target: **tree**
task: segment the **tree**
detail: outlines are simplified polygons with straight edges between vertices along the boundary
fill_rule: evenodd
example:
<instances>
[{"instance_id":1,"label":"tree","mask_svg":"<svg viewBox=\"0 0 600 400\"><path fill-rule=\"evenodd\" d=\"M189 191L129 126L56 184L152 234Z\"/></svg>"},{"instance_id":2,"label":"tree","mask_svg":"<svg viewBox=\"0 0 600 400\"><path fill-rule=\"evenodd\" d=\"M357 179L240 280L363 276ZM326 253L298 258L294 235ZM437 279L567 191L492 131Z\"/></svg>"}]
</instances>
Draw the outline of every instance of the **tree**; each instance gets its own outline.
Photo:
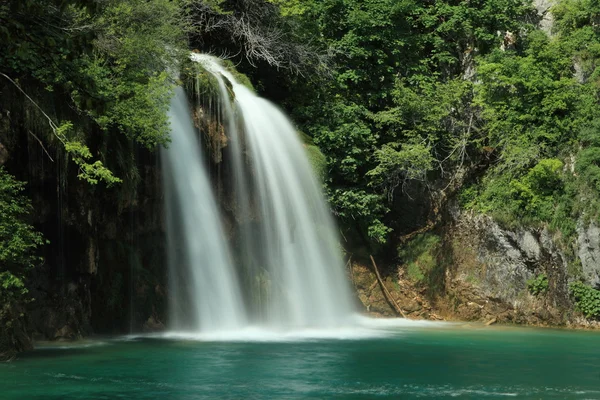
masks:
<instances>
[{"instance_id":1,"label":"tree","mask_svg":"<svg viewBox=\"0 0 600 400\"><path fill-rule=\"evenodd\" d=\"M40 1L9 1L0 5L0 19L3 23L0 33L0 81L4 81L0 89L14 96L20 95L23 103L33 104L35 118L45 122L47 129L38 134L48 143L62 147L80 168L80 177L92 183L102 181L110 185L120 182L104 164L113 162L107 159L108 150L102 146L90 150L89 143L111 143L111 138L122 136L152 149L168 142L169 130L167 112L174 82L169 72L175 65L184 43L184 31L180 19L180 3L166 0L135 0L98 2L82 0L44 0ZM13 100L5 97L0 106L18 113ZM11 86L18 88L19 93L9 91Z\"/></svg>"}]
</instances>

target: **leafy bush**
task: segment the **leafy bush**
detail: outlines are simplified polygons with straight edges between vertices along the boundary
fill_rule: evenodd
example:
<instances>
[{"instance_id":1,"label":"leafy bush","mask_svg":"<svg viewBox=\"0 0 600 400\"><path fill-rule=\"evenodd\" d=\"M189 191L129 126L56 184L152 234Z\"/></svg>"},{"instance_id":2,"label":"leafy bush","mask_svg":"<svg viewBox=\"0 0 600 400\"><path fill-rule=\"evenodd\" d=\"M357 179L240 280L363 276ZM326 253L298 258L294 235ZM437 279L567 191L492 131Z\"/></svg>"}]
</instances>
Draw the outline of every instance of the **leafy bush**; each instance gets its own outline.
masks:
<instances>
[{"instance_id":1,"label":"leafy bush","mask_svg":"<svg viewBox=\"0 0 600 400\"><path fill-rule=\"evenodd\" d=\"M541 274L527 281L527 286L529 291L532 295L537 296L541 294L546 294L548 290L548 279L546 274Z\"/></svg>"},{"instance_id":2,"label":"leafy bush","mask_svg":"<svg viewBox=\"0 0 600 400\"><path fill-rule=\"evenodd\" d=\"M557 199L563 195L565 186L562 174L563 163L557 159L542 159L538 163L528 170L526 174L518 178L513 178L508 174L487 177L482 183L482 189L479 195L472 189L467 190L461 196L461 203L484 213L489 213L508 226L530 223L553 222L559 217L557 210L558 204Z\"/></svg>"},{"instance_id":3,"label":"leafy bush","mask_svg":"<svg viewBox=\"0 0 600 400\"><path fill-rule=\"evenodd\" d=\"M591 319L600 319L600 291L588 286L581 282L574 282L569 285L570 292L574 299L578 310L583 313L586 318Z\"/></svg>"},{"instance_id":4,"label":"leafy bush","mask_svg":"<svg viewBox=\"0 0 600 400\"><path fill-rule=\"evenodd\" d=\"M351 187L343 190L328 191L329 202L333 205L335 215L343 219L352 219L357 221L361 229L367 232L368 238L375 244L382 244L386 243L388 235L392 230L382 223L381 218L388 210L383 203L382 196L369 193L363 190L353 190Z\"/></svg>"},{"instance_id":5,"label":"leafy bush","mask_svg":"<svg viewBox=\"0 0 600 400\"><path fill-rule=\"evenodd\" d=\"M0 166L0 328L0 360L6 356L6 352L10 352L14 342L11 337L15 323L22 315L22 305L30 300L27 295L28 291L25 284L25 277L40 260L35 254L35 250L44 243L41 234L35 231L33 227L26 223L25 219L31 210L30 200L21 194L24 189L24 183L16 180Z\"/></svg>"}]
</instances>

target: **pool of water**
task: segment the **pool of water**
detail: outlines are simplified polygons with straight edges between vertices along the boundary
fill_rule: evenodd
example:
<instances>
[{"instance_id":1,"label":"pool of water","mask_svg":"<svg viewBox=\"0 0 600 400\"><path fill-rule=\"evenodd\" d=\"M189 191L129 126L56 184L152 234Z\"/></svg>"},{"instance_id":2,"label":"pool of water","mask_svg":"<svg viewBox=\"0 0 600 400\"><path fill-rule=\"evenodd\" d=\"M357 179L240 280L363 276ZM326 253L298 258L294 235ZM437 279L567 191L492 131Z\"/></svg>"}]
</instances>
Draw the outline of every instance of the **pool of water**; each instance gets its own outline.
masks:
<instances>
[{"instance_id":1,"label":"pool of water","mask_svg":"<svg viewBox=\"0 0 600 400\"><path fill-rule=\"evenodd\" d=\"M333 332L306 331L300 334L278 334L254 330L229 336L199 337L181 334L103 339L69 344L46 344L10 363L0 365L0 399L330 399L463 398L600 399L600 332L500 327L485 327L477 325L409 323L390 322L356 331L344 330Z\"/></svg>"}]
</instances>

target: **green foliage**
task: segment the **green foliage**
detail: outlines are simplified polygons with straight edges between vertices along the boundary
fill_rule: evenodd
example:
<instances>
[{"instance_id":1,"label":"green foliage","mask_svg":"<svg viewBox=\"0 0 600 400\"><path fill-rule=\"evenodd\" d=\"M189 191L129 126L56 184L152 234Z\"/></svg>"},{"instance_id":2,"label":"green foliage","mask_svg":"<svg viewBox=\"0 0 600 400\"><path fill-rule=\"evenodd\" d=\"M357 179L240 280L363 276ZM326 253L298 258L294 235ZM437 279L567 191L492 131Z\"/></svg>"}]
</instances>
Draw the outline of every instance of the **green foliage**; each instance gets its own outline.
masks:
<instances>
[{"instance_id":1,"label":"green foliage","mask_svg":"<svg viewBox=\"0 0 600 400\"><path fill-rule=\"evenodd\" d=\"M122 182L122 180L114 176L111 171L106 168L101 161L96 161L92 163L87 162L92 156L92 155L88 147L79 142L65 142L65 151L69 154L71 159L80 167L78 177L86 181L91 184L96 184L100 181L104 182L109 186Z\"/></svg>"},{"instance_id":2,"label":"green foliage","mask_svg":"<svg viewBox=\"0 0 600 400\"><path fill-rule=\"evenodd\" d=\"M564 223L565 211L561 202L565 196L566 190L565 177L563 171L563 163L556 159L543 159L527 171L526 175L516 178L512 178L507 174L491 175L482 181L482 188L471 187L464 191L461 197L464 205L484 213L490 213L509 226L520 225L527 223L549 223L558 227Z\"/></svg>"},{"instance_id":3,"label":"green foliage","mask_svg":"<svg viewBox=\"0 0 600 400\"><path fill-rule=\"evenodd\" d=\"M387 236L391 230L382 223L380 219L387 210L380 195L370 194L363 190L356 190L346 189L329 192L329 200L334 209L334 213L342 219L355 221L361 232L366 232L368 238L375 244L384 244L387 240Z\"/></svg>"},{"instance_id":4,"label":"green foliage","mask_svg":"<svg viewBox=\"0 0 600 400\"><path fill-rule=\"evenodd\" d=\"M479 189L480 189L477 185L471 184L473 185L466 186L459 192L458 197L459 203L462 208L468 210L472 210L476 208L479 195Z\"/></svg>"},{"instance_id":5,"label":"green foliage","mask_svg":"<svg viewBox=\"0 0 600 400\"><path fill-rule=\"evenodd\" d=\"M104 182L109 186L123 181L113 175L111 171L106 168L101 161L96 161L92 163L87 162L92 158L92 154L87 146L75 139L68 139L72 136L73 124L70 122L65 122L54 129L56 137L63 143L65 151L79 167L79 172L78 177L86 181L91 184L96 184L100 181Z\"/></svg>"},{"instance_id":6,"label":"green foliage","mask_svg":"<svg viewBox=\"0 0 600 400\"><path fill-rule=\"evenodd\" d=\"M426 233L417 236L409 242L401 246L398 250L398 255L402 263L405 267L409 278L416 283L425 283L430 274L434 271L438 263L437 259L440 242L440 237L434 234Z\"/></svg>"},{"instance_id":7,"label":"green foliage","mask_svg":"<svg viewBox=\"0 0 600 400\"><path fill-rule=\"evenodd\" d=\"M24 218L28 215L31 210L31 206L29 200L22 195L24 188L24 183L17 181L0 166L0 262L3 269L11 269L15 268L23 270L27 270L33 267L38 260L32 253L43 241L39 233L35 232L31 226L24 222Z\"/></svg>"},{"instance_id":8,"label":"green foliage","mask_svg":"<svg viewBox=\"0 0 600 400\"><path fill-rule=\"evenodd\" d=\"M396 187L408 180L425 180L427 172L433 170L434 158L431 153L431 149L422 143L408 143L401 145L394 143L384 145L374 153L378 164L375 168L366 174L372 178L370 185L381 185L386 187L387 192L391 195ZM400 146L399 151L395 148Z\"/></svg>"},{"instance_id":9,"label":"green foliage","mask_svg":"<svg viewBox=\"0 0 600 400\"><path fill-rule=\"evenodd\" d=\"M543 32L534 29L523 35L518 47L510 52L497 50L478 59L478 77L482 83L476 87L474 102L481 108L487 132L486 145L494 154L495 164L477 184L463 190L462 203L467 207L491 214L508 225L521 225L529 223L545 224L560 230L567 238L574 234L577 214L596 215L600 177L600 144L596 138L598 130L598 85L594 73L600 53L595 50L600 44L600 36L593 26L597 6L591 1L567 0L558 2L554 9L556 37L550 38ZM578 74L573 75L573 59L577 64Z\"/></svg>"},{"instance_id":10,"label":"green foliage","mask_svg":"<svg viewBox=\"0 0 600 400\"><path fill-rule=\"evenodd\" d=\"M112 151L104 144L114 143L113 136L122 135L150 149L168 143L169 127L167 112L174 83L169 72L175 68L184 44L184 23L181 17L182 1L158 0L111 0L100 2L88 0L42 0L17 2L0 6L0 57L1 73L27 96L23 101L31 101L50 120L62 121L61 125L35 132L49 143L62 146L79 168L79 177L91 183L104 182L110 185L120 182L106 166L113 163L106 159ZM11 103L0 101L0 105L11 110ZM127 176L136 176L129 171L118 171ZM88 147L90 143L96 143L93 148ZM59 144L52 136L58 136Z\"/></svg>"},{"instance_id":11,"label":"green foliage","mask_svg":"<svg viewBox=\"0 0 600 400\"><path fill-rule=\"evenodd\" d=\"M83 78L91 82L94 90L101 100L100 109L91 102L92 109L89 109L88 98L82 88L74 88L72 95L80 108L87 109L102 129L118 128L124 134L151 149L158 144L167 143L169 131L168 119L166 115L173 87L167 69L173 67L182 38L182 31L179 25L179 9L177 3L165 0L138 0L114 1L108 2L101 12L88 18L93 18L96 31L93 53L85 55L78 66Z\"/></svg>"},{"instance_id":12,"label":"green foliage","mask_svg":"<svg viewBox=\"0 0 600 400\"><path fill-rule=\"evenodd\" d=\"M266 0L273 3L279 6L282 15L287 17L288 16L302 15L306 13L309 9L310 5L308 1L302 0Z\"/></svg>"},{"instance_id":13,"label":"green foliage","mask_svg":"<svg viewBox=\"0 0 600 400\"><path fill-rule=\"evenodd\" d=\"M600 291L590 287L580 282L574 282L569 285L570 292L575 301L577 309L584 314L585 317L589 319L600 319Z\"/></svg>"},{"instance_id":14,"label":"green foliage","mask_svg":"<svg viewBox=\"0 0 600 400\"><path fill-rule=\"evenodd\" d=\"M25 277L41 260L35 254L36 249L44 243L43 237L30 226L25 220L31 209L30 201L22 194L25 184L16 180L0 166L0 305L0 323L4 324L19 316L13 316L13 310L15 306L25 301L28 292L25 286Z\"/></svg>"},{"instance_id":15,"label":"green foliage","mask_svg":"<svg viewBox=\"0 0 600 400\"><path fill-rule=\"evenodd\" d=\"M380 0L359 1L355 0L273 0L287 17L295 22L298 34L319 43L333 55L332 79L315 82L291 77L288 104L303 131L310 135L327 158L328 186L335 195L332 199L344 225L361 230L363 236L377 239L371 243L383 243L391 229L387 225L394 217L388 213L396 187L418 181L426 187L445 187L454 180L459 170L477 156L486 139L478 107L473 101L475 85L465 78L464 67L474 63L475 54L487 54L502 42L496 31L519 31L533 15L532 5L516 0L496 0L488 2L431 2ZM364 197L358 204L368 203L368 199L379 198L383 205L357 214L339 212L344 203L339 201L345 191L353 192L347 197ZM278 86L272 90L276 93L282 89ZM441 179L445 184L432 183Z\"/></svg>"},{"instance_id":16,"label":"green foliage","mask_svg":"<svg viewBox=\"0 0 600 400\"><path fill-rule=\"evenodd\" d=\"M533 278L527 280L527 286L530 293L535 296L542 295L546 294L548 290L548 279L546 274L540 274Z\"/></svg>"},{"instance_id":17,"label":"green foliage","mask_svg":"<svg viewBox=\"0 0 600 400\"><path fill-rule=\"evenodd\" d=\"M600 182L600 144L592 140L597 131L600 72L600 31L597 27L598 5L592 0L563 0L553 7L556 36L551 37L535 26L539 18L530 1L508 0L457 2L442 1L432 2L377 0L273 0L287 17L295 22L300 36L316 31L311 37L334 52L332 79L315 84L292 78L289 105L303 130L311 136L327 158L328 180L335 208L343 224L378 233L370 236L380 237L397 218L391 214L394 189L418 181L442 198L452 194L447 192L459 187L461 204L465 207L493 215L503 223L514 226L530 223L550 226L568 236L574 234L578 212L597 216ZM365 200L380 196L384 206L346 216L341 211L344 190L352 192L352 198L360 194ZM477 178L461 188L463 174L476 171Z\"/></svg>"},{"instance_id":18,"label":"green foliage","mask_svg":"<svg viewBox=\"0 0 600 400\"><path fill-rule=\"evenodd\" d=\"M600 120L593 120L590 124L583 127L579 136L582 146L582 147L576 159L575 169L580 176L588 182L589 182L594 189L600 192L600 138L598 134L600 131Z\"/></svg>"}]
</instances>

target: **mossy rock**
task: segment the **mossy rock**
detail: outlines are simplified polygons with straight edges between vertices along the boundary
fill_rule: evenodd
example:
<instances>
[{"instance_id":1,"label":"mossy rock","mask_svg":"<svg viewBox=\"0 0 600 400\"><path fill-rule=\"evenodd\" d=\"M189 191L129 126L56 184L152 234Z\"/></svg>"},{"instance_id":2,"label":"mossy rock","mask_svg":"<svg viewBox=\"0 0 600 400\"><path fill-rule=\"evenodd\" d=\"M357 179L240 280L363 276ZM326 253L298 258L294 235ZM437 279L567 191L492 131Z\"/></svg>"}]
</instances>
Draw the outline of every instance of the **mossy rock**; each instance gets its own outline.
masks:
<instances>
[{"instance_id":1,"label":"mossy rock","mask_svg":"<svg viewBox=\"0 0 600 400\"><path fill-rule=\"evenodd\" d=\"M326 177L326 170L327 164L325 155L321 151L317 146L311 145L305 145L305 149L307 153L309 161L316 175L322 180Z\"/></svg>"},{"instance_id":2,"label":"mossy rock","mask_svg":"<svg viewBox=\"0 0 600 400\"><path fill-rule=\"evenodd\" d=\"M188 90L193 88L195 92L204 95L215 95L219 93L219 85L217 79L200 64L188 59L181 64L180 79L182 83ZM245 75L236 70L235 65L229 60L221 60L222 66L233 75L237 82L254 92L256 92L249 78ZM231 83L225 78L225 84L231 89ZM233 91L230 90L230 94L233 101Z\"/></svg>"},{"instance_id":3,"label":"mossy rock","mask_svg":"<svg viewBox=\"0 0 600 400\"><path fill-rule=\"evenodd\" d=\"M326 157L321 151L318 146L314 145L313 138L304 133L299 131L298 134L300 139L303 143L310 163L316 175L322 180L325 178L326 174L327 162Z\"/></svg>"},{"instance_id":4,"label":"mossy rock","mask_svg":"<svg viewBox=\"0 0 600 400\"><path fill-rule=\"evenodd\" d=\"M234 63L229 60L222 60L221 63L225 69L231 73L238 82L249 89L253 92L255 92L255 89L250 80L246 75L239 72L235 67Z\"/></svg>"},{"instance_id":5,"label":"mossy rock","mask_svg":"<svg viewBox=\"0 0 600 400\"><path fill-rule=\"evenodd\" d=\"M424 233L416 236L409 242L398 248L398 255L405 267L410 280L415 283L425 283L428 279L430 274L432 274L438 265L438 255L440 248L440 237L434 234L428 233Z\"/></svg>"}]
</instances>

